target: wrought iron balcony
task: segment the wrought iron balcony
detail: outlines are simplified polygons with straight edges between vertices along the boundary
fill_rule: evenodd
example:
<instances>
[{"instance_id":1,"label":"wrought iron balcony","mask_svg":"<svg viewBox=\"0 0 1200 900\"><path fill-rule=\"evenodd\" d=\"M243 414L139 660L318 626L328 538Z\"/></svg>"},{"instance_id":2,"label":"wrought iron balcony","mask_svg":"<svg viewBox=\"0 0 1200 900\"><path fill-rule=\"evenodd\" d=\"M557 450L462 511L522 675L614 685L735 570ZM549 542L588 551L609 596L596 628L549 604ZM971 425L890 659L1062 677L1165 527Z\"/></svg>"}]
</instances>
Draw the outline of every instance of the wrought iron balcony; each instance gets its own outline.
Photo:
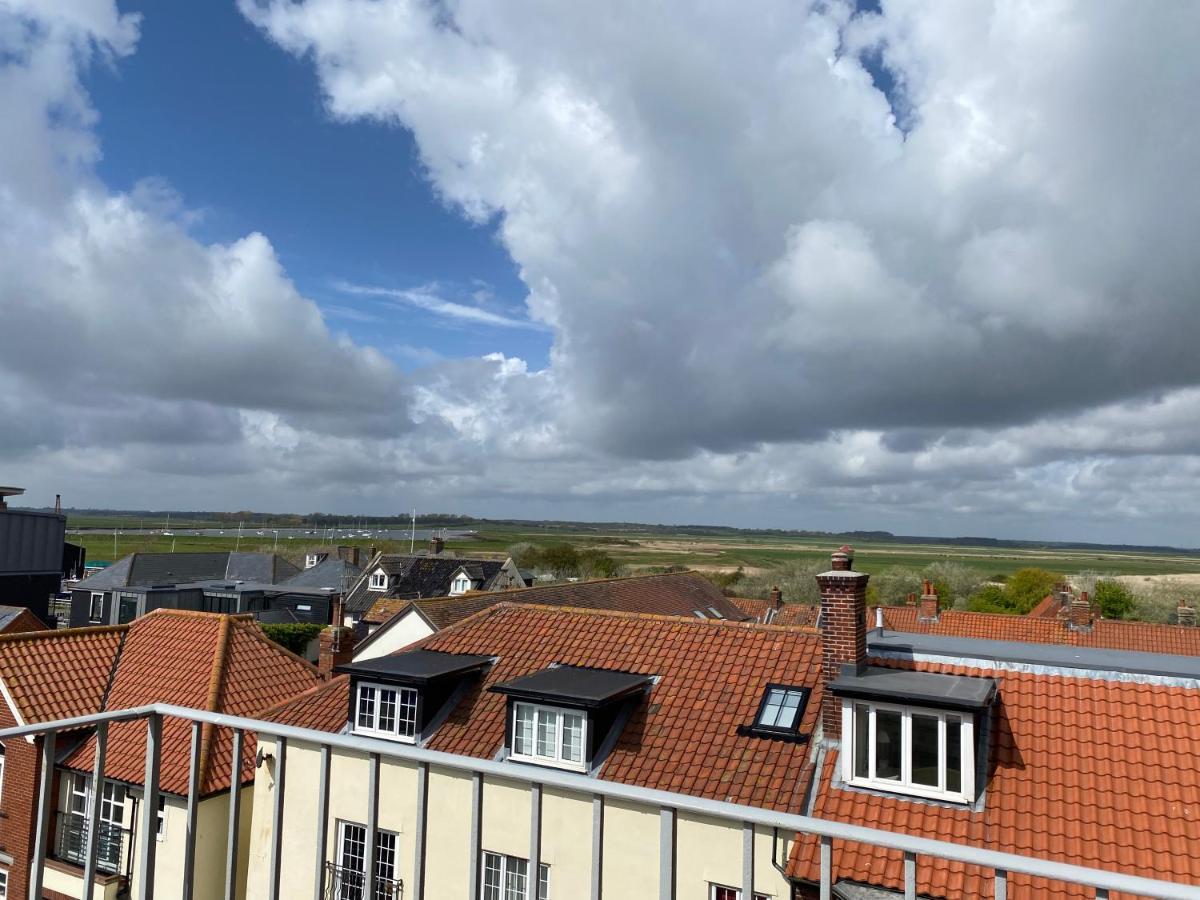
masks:
<instances>
[{"instance_id":1,"label":"wrought iron balcony","mask_svg":"<svg viewBox=\"0 0 1200 900\"><path fill-rule=\"evenodd\" d=\"M87 861L87 850L88 824L85 815L69 812L59 811L54 855L57 859L84 867ZM96 865L98 871L114 874L129 875L127 851L130 835L128 830L100 820L97 824Z\"/></svg>"},{"instance_id":2,"label":"wrought iron balcony","mask_svg":"<svg viewBox=\"0 0 1200 900\"><path fill-rule=\"evenodd\" d=\"M326 863L326 887L325 900L363 900L367 897L366 875L363 871ZM403 881L396 879L378 877L374 878L374 900L403 900Z\"/></svg>"},{"instance_id":3,"label":"wrought iron balcony","mask_svg":"<svg viewBox=\"0 0 1200 900\"><path fill-rule=\"evenodd\" d=\"M224 885L226 898L238 897L237 862L247 835L239 835L240 791L231 792L224 871L195 872L201 726L205 723L233 729L233 783L241 781L243 736L250 732L275 743L271 809L260 811L271 819L265 865L254 869L254 895L280 900L285 836L285 784L289 741L320 749L320 768L314 790L318 822L330 821L330 762L334 752L348 752L368 761L362 813L366 848L374 848L379 830L379 775L384 760L417 768L414 851L418 874L412 887L413 900L434 900L423 888L427 854L425 831L430 805L442 802L429 775L431 765L471 778L470 853L462 857L471 897L479 897L481 885L481 796L489 778L526 786L532 799L528 870L538 872L542 849L540 813L542 792L547 788L589 799L593 806L592 897L599 896L600 861L604 848L603 805L610 801L637 806L657 814L661 836L657 850L658 889L649 894L667 900L674 897L677 874L674 831L679 818L714 820L740 830L743 838L739 858L742 897L754 894L755 828L816 836L820 841L820 897L832 898L832 842L849 841L898 851L904 855L904 897L916 898L918 858L953 860L991 871L992 897L1007 900L1009 873L1019 873L1092 888L1095 898L1107 898L1112 891L1167 900L1200 900L1200 887L867 827L651 789L553 769L533 770L517 763L472 758L353 735L342 735L163 704L152 705L0 730L0 741L42 735L41 776L28 897L40 900L52 817L56 734L91 727L97 732L95 772L103 772L107 729L111 722L143 720L147 735L144 792L132 840L136 862L132 881L137 900L153 898L162 722L167 716L192 722L192 735L186 835L180 885L169 894L191 900L195 878ZM307 860L313 874L312 900L399 900L401 884L377 877L373 850L360 871L347 878L345 869L328 864L329 835L318 827L316 853ZM86 880L94 875L104 841L95 843L95 861L83 859ZM76 853L81 841L71 837L67 845Z\"/></svg>"}]
</instances>

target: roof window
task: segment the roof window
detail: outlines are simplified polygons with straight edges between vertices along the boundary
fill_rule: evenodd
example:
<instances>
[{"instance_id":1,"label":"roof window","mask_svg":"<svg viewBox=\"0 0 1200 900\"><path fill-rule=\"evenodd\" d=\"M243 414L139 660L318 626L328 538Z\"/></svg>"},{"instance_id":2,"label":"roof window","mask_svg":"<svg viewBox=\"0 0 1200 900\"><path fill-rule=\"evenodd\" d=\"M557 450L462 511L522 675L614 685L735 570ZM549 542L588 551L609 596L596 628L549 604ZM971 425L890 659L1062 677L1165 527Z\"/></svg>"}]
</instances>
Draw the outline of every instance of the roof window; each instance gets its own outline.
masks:
<instances>
[{"instance_id":1,"label":"roof window","mask_svg":"<svg viewBox=\"0 0 1200 900\"><path fill-rule=\"evenodd\" d=\"M381 568L371 574L368 586L370 590L378 590L382 591L387 589L387 575Z\"/></svg>"},{"instance_id":2,"label":"roof window","mask_svg":"<svg viewBox=\"0 0 1200 900\"><path fill-rule=\"evenodd\" d=\"M765 689L752 725L739 727L739 733L764 737L797 740L802 739L799 730L811 691L805 687L776 684L768 684Z\"/></svg>"}]
</instances>

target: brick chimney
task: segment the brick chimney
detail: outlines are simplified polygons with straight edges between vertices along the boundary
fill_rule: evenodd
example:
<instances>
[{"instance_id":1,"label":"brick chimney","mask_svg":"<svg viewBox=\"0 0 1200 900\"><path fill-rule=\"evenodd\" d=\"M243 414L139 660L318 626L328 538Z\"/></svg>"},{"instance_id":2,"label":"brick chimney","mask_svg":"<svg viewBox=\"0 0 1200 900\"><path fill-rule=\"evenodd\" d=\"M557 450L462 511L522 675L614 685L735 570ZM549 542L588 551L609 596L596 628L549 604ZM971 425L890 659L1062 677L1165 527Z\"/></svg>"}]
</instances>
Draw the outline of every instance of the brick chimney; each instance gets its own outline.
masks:
<instances>
[{"instance_id":1,"label":"brick chimney","mask_svg":"<svg viewBox=\"0 0 1200 900\"><path fill-rule=\"evenodd\" d=\"M360 548L356 546L339 546L337 549L337 555L339 559L352 565L356 568L361 568L360 559Z\"/></svg>"},{"instance_id":2,"label":"brick chimney","mask_svg":"<svg viewBox=\"0 0 1200 900\"><path fill-rule=\"evenodd\" d=\"M923 588L918 615L918 621L924 623L936 623L940 616L940 600L933 582L926 578L923 582Z\"/></svg>"},{"instance_id":3,"label":"brick chimney","mask_svg":"<svg viewBox=\"0 0 1200 900\"><path fill-rule=\"evenodd\" d=\"M1195 627L1196 623L1196 610L1191 606L1187 600L1180 600L1177 610L1177 621L1179 625L1187 627Z\"/></svg>"},{"instance_id":4,"label":"brick chimney","mask_svg":"<svg viewBox=\"0 0 1200 900\"><path fill-rule=\"evenodd\" d=\"M782 592L778 586L773 586L770 591L768 608L778 611L783 608Z\"/></svg>"},{"instance_id":5,"label":"brick chimney","mask_svg":"<svg viewBox=\"0 0 1200 900\"><path fill-rule=\"evenodd\" d=\"M1093 622L1093 612L1088 592L1083 592L1078 596L1071 599L1069 604L1067 622L1069 628L1073 630L1090 630Z\"/></svg>"},{"instance_id":6,"label":"brick chimney","mask_svg":"<svg viewBox=\"0 0 1200 900\"><path fill-rule=\"evenodd\" d=\"M354 642L354 629L337 624L329 626L322 630L319 636L318 670L321 677L327 681L332 677L334 668L352 661Z\"/></svg>"},{"instance_id":7,"label":"brick chimney","mask_svg":"<svg viewBox=\"0 0 1200 900\"><path fill-rule=\"evenodd\" d=\"M846 666L857 673L866 667L866 591L869 578L868 574L851 571L853 552L849 546L843 546L833 553L831 570L816 576L821 596L821 610L820 615L823 650L822 680L826 686L836 679ZM824 699L822 713L823 730L826 738L840 739L841 717L840 703L827 693Z\"/></svg>"},{"instance_id":8,"label":"brick chimney","mask_svg":"<svg viewBox=\"0 0 1200 900\"><path fill-rule=\"evenodd\" d=\"M916 607L918 605L917 596L916 592L909 592L906 597L906 606Z\"/></svg>"},{"instance_id":9,"label":"brick chimney","mask_svg":"<svg viewBox=\"0 0 1200 900\"><path fill-rule=\"evenodd\" d=\"M438 536L430 538L429 549L429 556L438 556L444 551L444 539Z\"/></svg>"}]
</instances>

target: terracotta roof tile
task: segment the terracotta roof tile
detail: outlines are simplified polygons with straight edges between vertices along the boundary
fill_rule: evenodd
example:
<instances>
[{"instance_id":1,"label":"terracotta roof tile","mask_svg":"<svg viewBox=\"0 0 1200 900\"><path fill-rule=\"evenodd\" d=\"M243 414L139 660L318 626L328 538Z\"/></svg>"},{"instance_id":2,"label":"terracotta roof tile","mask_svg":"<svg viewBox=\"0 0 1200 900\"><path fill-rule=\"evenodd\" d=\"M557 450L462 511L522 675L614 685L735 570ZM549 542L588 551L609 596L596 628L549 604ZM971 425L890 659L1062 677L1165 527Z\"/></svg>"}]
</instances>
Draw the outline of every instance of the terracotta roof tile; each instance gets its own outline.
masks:
<instances>
[{"instance_id":1,"label":"terracotta roof tile","mask_svg":"<svg viewBox=\"0 0 1200 900\"><path fill-rule=\"evenodd\" d=\"M806 627L815 627L820 610L819 606L799 603L785 603L770 620L770 624ZM730 598L732 602L744 613L752 617L757 621L763 622L769 608L768 600L741 598Z\"/></svg>"},{"instance_id":2,"label":"terracotta roof tile","mask_svg":"<svg viewBox=\"0 0 1200 900\"><path fill-rule=\"evenodd\" d=\"M1100 868L1190 883L1200 882L1200 857L1189 851L1200 838L1200 820L1192 813L1200 799L1200 781L1189 731L1200 718L1200 692L1193 688L892 661L886 665L957 674L993 674L999 681L998 717L993 720L989 779L981 812L835 787L836 749L827 756L811 814L816 816ZM835 878L860 881L894 889L903 888L902 855L864 845L834 842ZM923 857L918 867L918 894L938 898L990 895L990 870ZM1052 899L1092 896L1086 889L1012 874L1009 895ZM814 881L819 873L818 842L804 837L795 844L788 871L801 878Z\"/></svg>"},{"instance_id":3,"label":"terracotta roof tile","mask_svg":"<svg viewBox=\"0 0 1200 900\"><path fill-rule=\"evenodd\" d=\"M695 573L670 573L580 582L569 582L496 592L473 593L461 596L413 600L383 599L376 601L364 618L372 622L385 622L411 605L417 606L439 630L480 611L501 602L534 604L694 617L693 609L707 612L710 605L728 619L741 620L747 615L707 579Z\"/></svg>"},{"instance_id":4,"label":"terracotta roof tile","mask_svg":"<svg viewBox=\"0 0 1200 900\"><path fill-rule=\"evenodd\" d=\"M820 655L819 636L796 629L750 623L503 603L423 640L418 646L447 652L492 655L500 658L479 686L467 693L429 741L430 749L491 759L504 743L505 698L486 687L558 663L606 668L660 676L649 698L632 717L601 771L605 779L766 807L799 811L807 781L808 745L740 735L737 726L752 723L767 682L777 682L813 688L800 731L810 735L820 707ZM274 721L333 732L346 725L349 679L343 676L288 703L268 715Z\"/></svg>"},{"instance_id":5,"label":"terracotta roof tile","mask_svg":"<svg viewBox=\"0 0 1200 900\"><path fill-rule=\"evenodd\" d=\"M1116 620L1097 619L1089 630L1073 630L1061 619L951 610L942 610L937 622L918 622L918 608L909 606L883 607L885 627L895 631L1006 641L1070 645L1074 646L1195 656L1200 656L1200 628L1174 625ZM875 609L868 613L868 622L875 623Z\"/></svg>"},{"instance_id":6,"label":"terracotta roof tile","mask_svg":"<svg viewBox=\"0 0 1200 900\"><path fill-rule=\"evenodd\" d=\"M0 636L0 679L16 707L22 721L29 724L89 714L100 709L120 647L129 626L105 626L99 627L22 633Z\"/></svg>"},{"instance_id":7,"label":"terracotta roof tile","mask_svg":"<svg viewBox=\"0 0 1200 900\"><path fill-rule=\"evenodd\" d=\"M156 702L251 716L318 683L317 671L308 663L267 639L255 622L245 617L160 609L135 621L129 628L103 709L123 709ZM115 723L110 728L105 773L110 777L136 785L142 782L145 762L145 724L141 722ZM190 749L190 722L168 718L163 724L160 787L169 793L186 794ZM202 731L202 794L229 788L232 732L206 725ZM93 736L63 761L68 768L90 770L95 744ZM247 734L243 780L253 779L254 740Z\"/></svg>"}]
</instances>

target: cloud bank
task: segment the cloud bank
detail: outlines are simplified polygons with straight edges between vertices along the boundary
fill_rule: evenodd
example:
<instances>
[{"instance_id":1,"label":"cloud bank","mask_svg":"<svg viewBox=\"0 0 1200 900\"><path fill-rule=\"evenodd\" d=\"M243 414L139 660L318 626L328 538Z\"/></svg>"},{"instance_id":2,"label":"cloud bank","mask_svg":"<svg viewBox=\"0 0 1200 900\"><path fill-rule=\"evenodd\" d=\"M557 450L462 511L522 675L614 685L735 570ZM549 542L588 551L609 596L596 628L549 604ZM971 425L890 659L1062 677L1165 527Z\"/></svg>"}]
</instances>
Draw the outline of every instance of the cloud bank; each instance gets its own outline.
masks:
<instances>
[{"instance_id":1,"label":"cloud bank","mask_svg":"<svg viewBox=\"0 0 1200 900\"><path fill-rule=\"evenodd\" d=\"M496 329L496 353L480 359L435 361L405 381L379 355L339 338L286 278L265 235L205 247L170 213L94 182L94 115L77 81L81 65L134 52L138 23L97 2L85 13L13 7L0 101L22 124L20 142L0 151L0 217L21 225L0 242L3 314L26 336L48 328L95 358L50 378L7 348L0 378L58 399L98 385L130 421L152 421L125 463L170 469L160 484L185 491L192 456L256 482L262 501L278 503L300 484L320 486L286 506L421 505L513 514L680 519L1195 543L1200 396L1198 275L1200 125L1189 110L1200 87L1200 61L1190 49L1200 16L1192 5L884 2L876 14L842 3L592 5L476 0L240 0L241 11L266 37L315 66L332 118L379 120L412 130L431 189L469 221L493 225L528 289L528 317L555 335L550 367L536 372L504 353L504 330L525 321L414 290L396 301ZM117 447L112 418L71 414L73 432L38 418L7 453ZM886 70L890 91L878 87L865 61ZM209 429L204 439L185 435L193 415Z\"/></svg>"}]
</instances>

